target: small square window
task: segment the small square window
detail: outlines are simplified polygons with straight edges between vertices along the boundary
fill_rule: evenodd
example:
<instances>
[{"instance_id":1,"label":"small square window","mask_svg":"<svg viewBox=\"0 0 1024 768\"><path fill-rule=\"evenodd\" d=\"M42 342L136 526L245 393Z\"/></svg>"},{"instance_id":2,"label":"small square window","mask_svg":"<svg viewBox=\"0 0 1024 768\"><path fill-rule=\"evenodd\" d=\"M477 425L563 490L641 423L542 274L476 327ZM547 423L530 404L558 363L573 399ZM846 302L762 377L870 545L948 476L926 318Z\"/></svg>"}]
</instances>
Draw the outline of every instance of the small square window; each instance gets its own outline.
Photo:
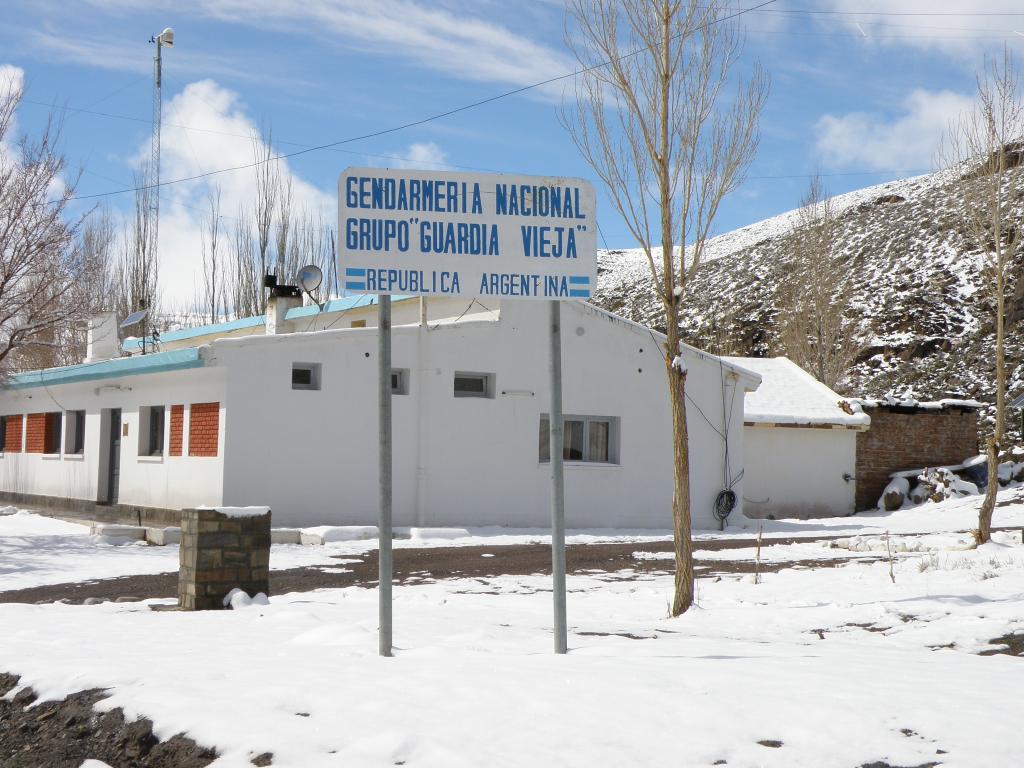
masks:
<instances>
[{"instance_id":1,"label":"small square window","mask_svg":"<svg viewBox=\"0 0 1024 768\"><path fill-rule=\"evenodd\" d=\"M318 363L294 363L292 367L292 377L291 381L293 390L320 390L321 386L321 365Z\"/></svg>"},{"instance_id":2,"label":"small square window","mask_svg":"<svg viewBox=\"0 0 1024 768\"><path fill-rule=\"evenodd\" d=\"M84 453L85 424L85 410L65 411L65 421L64 452L68 455L80 455Z\"/></svg>"},{"instance_id":3,"label":"small square window","mask_svg":"<svg viewBox=\"0 0 1024 768\"><path fill-rule=\"evenodd\" d=\"M454 378L454 397L494 398L494 375L489 373L478 373L456 372Z\"/></svg>"},{"instance_id":4,"label":"small square window","mask_svg":"<svg viewBox=\"0 0 1024 768\"><path fill-rule=\"evenodd\" d=\"M164 452L164 436L165 406L155 406L141 407L139 411L138 444L138 456L162 456Z\"/></svg>"},{"instance_id":5,"label":"small square window","mask_svg":"<svg viewBox=\"0 0 1024 768\"><path fill-rule=\"evenodd\" d=\"M392 395L407 395L409 390L409 369L393 369L391 375Z\"/></svg>"}]
</instances>

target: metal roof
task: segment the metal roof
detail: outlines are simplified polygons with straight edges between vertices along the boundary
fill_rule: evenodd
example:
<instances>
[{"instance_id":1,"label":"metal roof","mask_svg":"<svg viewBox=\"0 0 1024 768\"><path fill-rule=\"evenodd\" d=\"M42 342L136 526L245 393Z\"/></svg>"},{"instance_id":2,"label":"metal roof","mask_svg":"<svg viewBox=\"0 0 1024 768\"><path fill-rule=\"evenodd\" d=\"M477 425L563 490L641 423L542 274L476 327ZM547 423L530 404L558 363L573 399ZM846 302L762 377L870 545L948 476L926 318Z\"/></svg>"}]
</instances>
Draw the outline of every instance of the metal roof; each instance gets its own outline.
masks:
<instances>
[{"instance_id":1,"label":"metal roof","mask_svg":"<svg viewBox=\"0 0 1024 768\"><path fill-rule=\"evenodd\" d=\"M179 350L107 360L16 374L10 376L2 387L10 389L23 389L44 386L75 383L118 377L158 373L202 367L204 363L201 357L199 348L186 348Z\"/></svg>"},{"instance_id":2,"label":"metal roof","mask_svg":"<svg viewBox=\"0 0 1024 768\"><path fill-rule=\"evenodd\" d=\"M226 322L183 329L161 333L161 342L180 341L262 326L266 325L265 314ZM341 312L377 304L377 294L358 294L330 300L320 309L316 304L291 308L284 319L293 320L310 317L323 313ZM132 338L124 341L122 346L126 349L139 349L142 345L142 338ZM393 301L402 301L415 297L407 295L393 295ZM152 345L152 337L146 337L147 346Z\"/></svg>"}]
</instances>

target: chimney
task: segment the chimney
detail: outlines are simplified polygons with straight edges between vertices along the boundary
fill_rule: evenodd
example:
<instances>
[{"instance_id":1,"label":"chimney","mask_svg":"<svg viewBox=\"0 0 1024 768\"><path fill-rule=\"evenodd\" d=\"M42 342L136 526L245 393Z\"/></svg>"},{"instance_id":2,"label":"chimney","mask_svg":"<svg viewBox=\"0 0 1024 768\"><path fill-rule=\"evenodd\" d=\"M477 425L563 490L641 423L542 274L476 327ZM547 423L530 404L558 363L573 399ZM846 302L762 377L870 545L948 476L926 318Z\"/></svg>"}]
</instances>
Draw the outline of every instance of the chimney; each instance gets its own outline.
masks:
<instances>
[{"instance_id":1,"label":"chimney","mask_svg":"<svg viewBox=\"0 0 1024 768\"><path fill-rule=\"evenodd\" d=\"M288 286L281 286L272 292L268 299L265 319L267 335L273 335L287 333L285 326L286 315L290 309L302 306L303 300L296 290L295 295L281 295Z\"/></svg>"},{"instance_id":2,"label":"chimney","mask_svg":"<svg viewBox=\"0 0 1024 768\"><path fill-rule=\"evenodd\" d=\"M87 334L87 349L84 363L90 363L120 357L120 348L116 313L111 311L97 313L89 319Z\"/></svg>"}]
</instances>

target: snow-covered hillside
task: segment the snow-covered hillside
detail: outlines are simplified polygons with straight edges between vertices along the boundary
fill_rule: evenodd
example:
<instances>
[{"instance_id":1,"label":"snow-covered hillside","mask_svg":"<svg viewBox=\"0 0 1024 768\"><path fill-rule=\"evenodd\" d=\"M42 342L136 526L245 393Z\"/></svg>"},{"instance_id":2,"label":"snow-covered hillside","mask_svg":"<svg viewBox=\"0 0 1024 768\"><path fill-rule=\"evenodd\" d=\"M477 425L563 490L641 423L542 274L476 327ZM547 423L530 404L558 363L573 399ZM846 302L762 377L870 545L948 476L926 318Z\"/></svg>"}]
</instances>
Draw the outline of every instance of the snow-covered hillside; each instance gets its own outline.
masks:
<instances>
[{"instance_id":1,"label":"snow-covered hillside","mask_svg":"<svg viewBox=\"0 0 1024 768\"><path fill-rule=\"evenodd\" d=\"M974 249L959 218L957 197L946 172L881 184L835 197L832 204L837 216L839 255L845 265L845 275L837 276L837 284L850 293L857 326L854 342L860 353L843 387L851 394L876 397L909 392L919 398L968 397L991 401L993 374L992 312L984 286L981 254ZM752 356L777 354L774 328L779 292L792 268L790 249L794 229L800 225L796 210L714 238L708 244L708 257L697 272L685 297L684 331L691 342L710 351ZM638 249L599 253L599 281L594 303L643 323L662 328L661 312L651 288L646 260ZM1018 322L1024 315L1024 299L1019 288L1008 297L1008 367L1013 395L1024 389L1017 365L1024 357L1024 335ZM1018 217L1024 210L1024 200L1018 199ZM1024 167L1010 173L1024 175Z\"/></svg>"}]
</instances>

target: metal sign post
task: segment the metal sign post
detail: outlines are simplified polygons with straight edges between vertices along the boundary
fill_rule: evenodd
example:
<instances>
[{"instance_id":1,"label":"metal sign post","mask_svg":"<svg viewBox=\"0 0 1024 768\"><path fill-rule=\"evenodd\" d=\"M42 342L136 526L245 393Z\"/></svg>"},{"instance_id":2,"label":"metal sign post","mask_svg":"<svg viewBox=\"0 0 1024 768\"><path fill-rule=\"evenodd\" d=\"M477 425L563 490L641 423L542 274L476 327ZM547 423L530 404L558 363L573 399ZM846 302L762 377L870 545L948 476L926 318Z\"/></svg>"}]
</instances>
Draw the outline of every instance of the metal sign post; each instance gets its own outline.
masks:
<instances>
[{"instance_id":1,"label":"metal sign post","mask_svg":"<svg viewBox=\"0 0 1024 768\"><path fill-rule=\"evenodd\" d=\"M392 657L392 574L393 570L392 533L392 393L391 370L391 295L380 295L378 299L378 380L379 414L379 594L379 656Z\"/></svg>"},{"instance_id":2,"label":"metal sign post","mask_svg":"<svg viewBox=\"0 0 1024 768\"><path fill-rule=\"evenodd\" d=\"M339 176L338 267L345 291L379 294L379 375L380 639L380 655L392 655L392 529L391 334L390 295L435 296L471 301L535 299L548 301L550 314L551 407L549 417L550 435L552 546L555 652L563 655L567 649L565 577L565 546L560 301L589 298L596 284L596 206L593 186L582 179L560 177L465 173L411 169L348 168ZM426 303L421 304L420 325L426 325Z\"/></svg>"},{"instance_id":3,"label":"metal sign post","mask_svg":"<svg viewBox=\"0 0 1024 768\"><path fill-rule=\"evenodd\" d=\"M560 301L550 301L550 379L551 401L549 420L551 479L552 553L554 627L554 650L556 654L565 654L567 649L566 588L564 496L564 470L563 461L564 439L564 423L562 409L561 333L560 326Z\"/></svg>"}]
</instances>

